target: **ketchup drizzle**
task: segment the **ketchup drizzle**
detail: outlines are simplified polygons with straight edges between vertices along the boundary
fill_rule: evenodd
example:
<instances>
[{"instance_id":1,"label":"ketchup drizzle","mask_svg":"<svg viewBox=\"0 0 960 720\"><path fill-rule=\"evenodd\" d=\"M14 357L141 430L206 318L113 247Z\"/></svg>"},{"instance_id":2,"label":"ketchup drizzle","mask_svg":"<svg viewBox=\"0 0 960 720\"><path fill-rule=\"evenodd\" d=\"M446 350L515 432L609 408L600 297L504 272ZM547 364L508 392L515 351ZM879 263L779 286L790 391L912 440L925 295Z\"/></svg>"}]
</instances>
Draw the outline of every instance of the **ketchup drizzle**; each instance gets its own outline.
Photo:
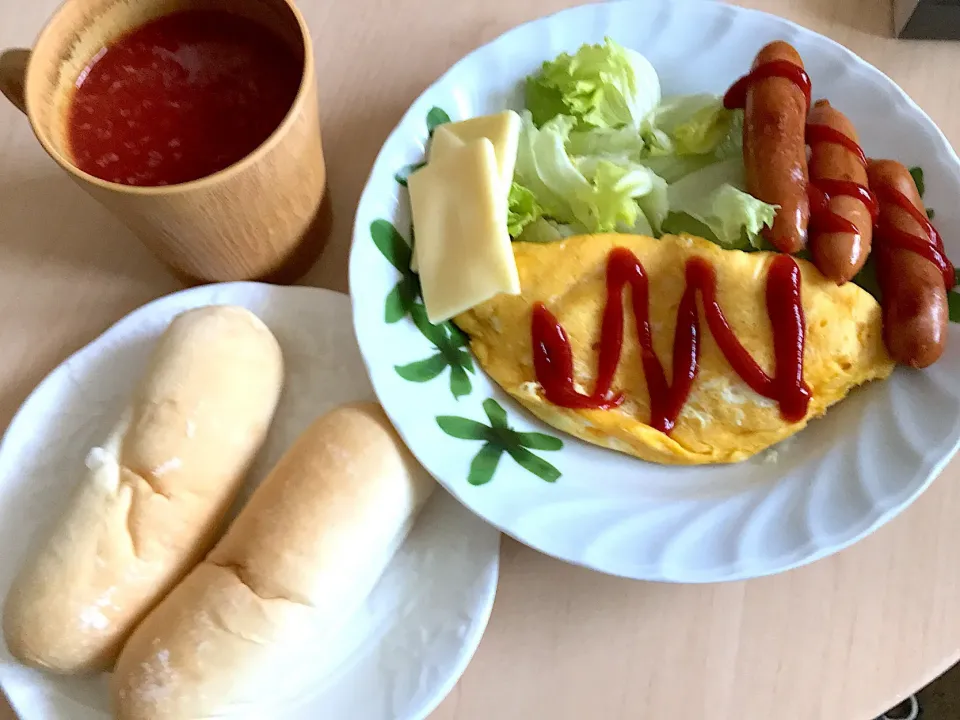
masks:
<instances>
[{"instance_id":1,"label":"ketchup drizzle","mask_svg":"<svg viewBox=\"0 0 960 720\"><path fill-rule=\"evenodd\" d=\"M876 194L864 185L850 181L823 179L811 179L806 188L810 204L810 229L824 233L844 232L859 236L860 232L854 223L829 209L830 198L841 196L854 197L864 203L873 220L875 232L883 235L888 244L917 254L934 264L942 274L947 290L953 289L955 282L955 273L952 265L947 259L942 239L927 217L903 194L891 188L882 190L884 201L895 205L911 215L923 229L930 242L894 227L889 221L879 221L879 203ZM792 81L804 94L809 109L811 98L811 81L806 71L789 61L778 60L765 63L755 68L735 82L724 95L724 105L728 110L745 108L747 91L754 82L771 77L780 77ZM855 155L865 169L867 164L865 153L856 141L834 128L819 123L808 123L805 132L807 144L828 143L840 145Z\"/></svg>"},{"instance_id":2,"label":"ketchup drizzle","mask_svg":"<svg viewBox=\"0 0 960 720\"><path fill-rule=\"evenodd\" d=\"M811 204L811 213L825 208L830 198L843 195L859 199L866 207L875 221L879 214L879 205L875 195L872 191L863 185L852 181L824 179L819 179L811 183L812 190L808 190Z\"/></svg>"},{"instance_id":3,"label":"ketchup drizzle","mask_svg":"<svg viewBox=\"0 0 960 720\"><path fill-rule=\"evenodd\" d=\"M873 192L864 185L851 181L821 178L811 179L807 189L810 206L810 226L814 231L822 233L849 233L859 237L861 233L857 226L851 221L829 210L829 202L833 197L846 196L860 200L865 205L874 223L879 215L879 205ZM840 145L855 155L865 170L867 161L864 151L857 142L843 133L826 125L809 122L806 127L806 143L811 146L818 143L826 143Z\"/></svg>"},{"instance_id":4,"label":"ketchup drizzle","mask_svg":"<svg viewBox=\"0 0 960 720\"><path fill-rule=\"evenodd\" d=\"M807 145L812 145L816 143L828 143L840 145L844 147L857 156L862 166L866 169L867 159L864 152L859 144L851 138L843 133L833 128L826 125L814 123L807 123L805 132Z\"/></svg>"},{"instance_id":5,"label":"ketchup drizzle","mask_svg":"<svg viewBox=\"0 0 960 720\"><path fill-rule=\"evenodd\" d=\"M907 196L895 189L883 186L877 190L884 203L893 204L909 214L922 228L929 241L895 227L886 217L876 222L876 232L884 237L886 250L898 248L918 254L935 265L942 274L947 291L951 290L955 283L955 274L953 266L947 259L942 237L923 212L914 205Z\"/></svg>"},{"instance_id":6,"label":"ketchup drizzle","mask_svg":"<svg viewBox=\"0 0 960 720\"><path fill-rule=\"evenodd\" d=\"M856 198L862 201L875 221L879 212L878 204L874 195L866 186L850 181L818 179L808 182L807 191L811 209L810 220L811 227L823 233L844 232L860 236L859 230L854 223L829 210L830 198L838 196L847 196ZM734 83L724 96L724 106L729 109L745 108L747 91L754 82L771 77L780 77L791 81L803 92L809 109L811 101L811 81L804 69L789 61L780 60L765 63L753 69ZM867 158L857 142L834 128L821 124L807 124L805 132L807 144L828 143L840 145L853 153L866 169Z\"/></svg>"},{"instance_id":7,"label":"ketchup drizzle","mask_svg":"<svg viewBox=\"0 0 960 720\"><path fill-rule=\"evenodd\" d=\"M767 312L771 320L777 372L774 378L766 374L734 335L716 298L716 274L712 264L700 257L691 258L685 266L686 286L678 308L673 350L672 383L668 383L662 364L654 351L649 316L649 287L644 267L632 252L625 248L614 248L607 260L607 296L602 319L596 387L590 396L577 391L574 386L573 359L570 341L563 327L542 303L535 304L532 320L534 368L548 402L574 409L608 409L623 403L623 393L612 394L612 382L622 354L624 332L623 289L629 284L643 370L647 381L651 411L650 426L669 435L687 399L698 372L701 335L696 296L699 290L707 324L723 355L748 386L762 396L777 401L785 421L797 422L806 415L811 393L803 380L804 327L799 266L789 255L779 255L771 262L766 289Z\"/></svg>"},{"instance_id":8,"label":"ketchup drizzle","mask_svg":"<svg viewBox=\"0 0 960 720\"><path fill-rule=\"evenodd\" d=\"M792 62L784 60L778 60L765 63L753 69L734 83L725 94L723 102L725 109L744 109L746 102L746 95L749 88L754 82L772 77L779 77L792 81L804 94L807 108L809 108L811 100L811 82L809 76L804 69Z\"/></svg>"},{"instance_id":9,"label":"ketchup drizzle","mask_svg":"<svg viewBox=\"0 0 960 720\"><path fill-rule=\"evenodd\" d=\"M602 386L603 381L598 377L597 389L592 396L580 393L575 389L573 379L573 356L569 339L563 327L543 303L537 303L533 308L532 323L533 351L535 374L543 389L546 397L553 404L564 407L582 409L608 409L620 405L623 400L622 394L610 398ZM622 323L618 346L622 342Z\"/></svg>"}]
</instances>

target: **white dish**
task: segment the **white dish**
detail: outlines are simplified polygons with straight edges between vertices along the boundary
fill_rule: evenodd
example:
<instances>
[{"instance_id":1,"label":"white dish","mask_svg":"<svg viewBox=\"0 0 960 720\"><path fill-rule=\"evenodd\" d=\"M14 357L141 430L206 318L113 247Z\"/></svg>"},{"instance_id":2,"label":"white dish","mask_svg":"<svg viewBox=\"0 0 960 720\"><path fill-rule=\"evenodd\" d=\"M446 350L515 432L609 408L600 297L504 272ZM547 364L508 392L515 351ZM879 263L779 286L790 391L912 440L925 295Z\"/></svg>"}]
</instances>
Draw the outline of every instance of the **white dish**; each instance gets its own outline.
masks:
<instances>
[{"instance_id":1,"label":"white dish","mask_svg":"<svg viewBox=\"0 0 960 720\"><path fill-rule=\"evenodd\" d=\"M723 92L748 68L760 46L781 38L798 47L813 82L815 97L827 97L856 123L867 155L895 158L926 171L927 196L952 258L960 257L960 160L932 121L887 77L833 41L774 16L718 3L647 0L582 6L520 26L462 59L415 101L380 152L358 208L350 263L355 329L377 395L397 428L423 465L466 506L516 539L555 557L609 573L638 579L701 582L741 579L779 572L827 556L862 538L896 515L925 489L960 445L960 344L955 326L944 357L934 367L918 373L899 368L891 379L857 391L794 438L745 464L690 468L657 466L580 442L535 420L481 372L457 371L452 395L449 370L426 382L409 382L394 369L433 356L438 351L404 312L384 303L409 281L386 258L370 235L386 237L392 224L407 238L410 219L406 192L394 174L422 159L428 136L427 119L442 110L455 120L523 106L521 79L558 54L607 37L645 54L659 72L664 93ZM563 474L554 482L545 482L507 457L501 459L492 481L477 487L468 482L469 465L481 442L451 438L438 427L437 416L454 415L486 423L482 402L491 398L506 409L509 423L519 431L538 431L563 440L561 451L533 451ZM430 364L404 368L406 376L430 375ZM434 338L449 347L449 337Z\"/></svg>"},{"instance_id":2,"label":"white dish","mask_svg":"<svg viewBox=\"0 0 960 720\"><path fill-rule=\"evenodd\" d=\"M56 519L82 470L86 451L105 435L142 373L155 340L178 312L208 304L235 304L249 308L267 323L282 345L287 381L270 435L247 484L250 492L309 421L341 403L373 397L350 327L350 304L346 295L313 288L286 288L254 283L233 283L196 288L165 297L132 313L61 365L37 387L12 422L0 446L0 595L4 596L25 554ZM440 491L429 502L410 535L363 608L339 634L328 657L318 653L316 666L304 669L304 694L268 710L271 718L347 720L419 720L427 716L448 693L466 667L481 638L492 608L498 577L499 533ZM107 720L110 716L105 676L88 679L58 679L15 664L3 645L0 657L0 684L22 720Z\"/></svg>"}]
</instances>

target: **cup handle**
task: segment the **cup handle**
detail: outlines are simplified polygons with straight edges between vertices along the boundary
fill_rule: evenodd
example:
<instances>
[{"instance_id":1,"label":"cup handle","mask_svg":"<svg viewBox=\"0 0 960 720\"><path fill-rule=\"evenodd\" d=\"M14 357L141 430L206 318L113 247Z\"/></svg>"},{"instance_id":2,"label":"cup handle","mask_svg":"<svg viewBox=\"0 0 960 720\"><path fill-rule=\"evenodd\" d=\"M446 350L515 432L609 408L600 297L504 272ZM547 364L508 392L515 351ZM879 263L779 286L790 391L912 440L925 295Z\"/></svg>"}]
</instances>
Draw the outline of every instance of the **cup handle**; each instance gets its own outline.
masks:
<instances>
[{"instance_id":1,"label":"cup handle","mask_svg":"<svg viewBox=\"0 0 960 720\"><path fill-rule=\"evenodd\" d=\"M30 58L30 50L22 48L15 48L4 51L0 56L0 92L16 107L22 112L26 114L25 89L25 80L27 65Z\"/></svg>"}]
</instances>

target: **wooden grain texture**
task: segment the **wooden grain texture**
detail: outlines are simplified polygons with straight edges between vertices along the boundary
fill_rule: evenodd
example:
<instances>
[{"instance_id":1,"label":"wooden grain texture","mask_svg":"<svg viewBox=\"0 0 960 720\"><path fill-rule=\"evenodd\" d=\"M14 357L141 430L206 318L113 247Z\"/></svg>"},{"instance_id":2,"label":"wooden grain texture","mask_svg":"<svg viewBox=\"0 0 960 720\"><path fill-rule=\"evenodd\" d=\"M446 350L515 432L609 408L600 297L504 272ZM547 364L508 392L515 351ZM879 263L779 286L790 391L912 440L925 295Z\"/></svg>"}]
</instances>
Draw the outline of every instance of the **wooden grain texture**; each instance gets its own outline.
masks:
<instances>
[{"instance_id":1,"label":"wooden grain texture","mask_svg":"<svg viewBox=\"0 0 960 720\"><path fill-rule=\"evenodd\" d=\"M960 659L960 522L960 465L955 461L930 490L898 518L852 549L806 568L763 580L703 587L661 585L618 580L559 563L505 539L500 587L489 629L466 675L430 720L868 720ZM43 152L16 111L6 105L0 111L0 427L4 426L34 384L60 361L139 304L179 287L124 228L70 183ZM488 0L450 5L437 0L299 0L315 40L324 146L334 215L332 242L307 281L345 291L347 255L354 208L378 148L413 98L462 55L518 23L575 3L571 0ZM777 13L840 41L891 76L931 115L955 145L960 139L960 44L893 41L890 0L742 0L741 4ZM28 45L57 0L0 0L0 47Z\"/></svg>"},{"instance_id":2,"label":"wooden grain texture","mask_svg":"<svg viewBox=\"0 0 960 720\"><path fill-rule=\"evenodd\" d=\"M27 114L41 144L72 180L110 210L134 232L153 253L183 277L207 281L246 280L271 276L306 254L310 259L300 274L318 257L325 239L317 219L324 196L326 179L321 141L315 68L308 27L286 0L246 0L230 3L232 10L269 25L299 54L305 54L302 84L290 111L277 130L251 155L223 171L197 181L166 187L134 187L108 182L79 170L70 160L63 119L76 79L97 49L118 36L165 13L185 8L210 9L226 4L221 0L158 0L134 3L129 0L76 0L65 4L42 31L32 50L24 87ZM0 87L12 87L17 79L6 76L0 80ZM302 246L313 244L315 253L305 253ZM16 70L0 64L0 72Z\"/></svg>"}]
</instances>

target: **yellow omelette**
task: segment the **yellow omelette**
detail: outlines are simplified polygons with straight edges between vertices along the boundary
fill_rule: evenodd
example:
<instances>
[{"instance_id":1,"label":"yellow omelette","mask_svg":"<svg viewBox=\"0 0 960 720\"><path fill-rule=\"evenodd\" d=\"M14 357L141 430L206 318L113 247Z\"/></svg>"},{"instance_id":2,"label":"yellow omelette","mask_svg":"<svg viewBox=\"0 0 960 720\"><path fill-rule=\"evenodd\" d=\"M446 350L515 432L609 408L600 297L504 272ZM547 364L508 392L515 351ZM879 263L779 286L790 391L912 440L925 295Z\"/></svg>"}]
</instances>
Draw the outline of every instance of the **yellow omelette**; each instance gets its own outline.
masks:
<instances>
[{"instance_id":1,"label":"yellow omelette","mask_svg":"<svg viewBox=\"0 0 960 720\"><path fill-rule=\"evenodd\" d=\"M650 318L654 349L669 377L678 304L685 288L685 260L696 255L707 259L717 271L717 299L736 337L766 373L774 374L774 352L765 296L767 271L775 253L726 250L705 240L688 236L651 237L610 234L575 237L555 244L513 243L523 293L517 296L501 295L456 317L455 322L470 337L472 349L484 370L506 391L546 423L589 442L655 462L667 464L729 463L743 460L794 434L861 383L889 376L894 366L882 343L880 306L870 294L850 282L840 287L823 277L811 263L798 259L802 277L801 295L806 324L804 379L813 394L805 417L798 422L785 422L776 402L756 394L731 368L702 319L699 370L689 396L669 436L650 427L650 404L628 295L623 298L626 328L621 359L612 387L626 396L622 405L608 410L570 409L547 402L534 373L530 315L534 304L542 301L567 331L573 352L575 385L579 392L590 393L594 388L602 314L606 300L606 262L611 249L622 246L633 252L645 268L649 280Z\"/></svg>"}]
</instances>

